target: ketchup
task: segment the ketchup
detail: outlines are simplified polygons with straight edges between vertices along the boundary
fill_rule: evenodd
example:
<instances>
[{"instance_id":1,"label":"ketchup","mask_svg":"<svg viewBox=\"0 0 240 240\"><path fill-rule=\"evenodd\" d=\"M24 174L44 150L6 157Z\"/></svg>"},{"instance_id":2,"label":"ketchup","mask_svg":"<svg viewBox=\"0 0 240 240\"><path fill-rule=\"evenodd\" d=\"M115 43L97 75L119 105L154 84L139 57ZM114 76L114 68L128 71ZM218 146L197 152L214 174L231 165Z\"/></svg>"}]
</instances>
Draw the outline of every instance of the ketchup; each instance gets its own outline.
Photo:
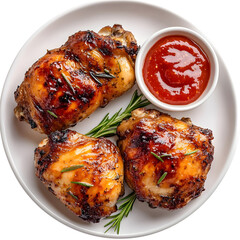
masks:
<instances>
[{"instance_id":1,"label":"ketchup","mask_svg":"<svg viewBox=\"0 0 240 240\"><path fill-rule=\"evenodd\" d=\"M185 105L194 102L204 91L208 83L210 75L210 64L207 56L199 46L195 42L184 36L168 36L161 39L153 45L153 46L149 51L146 56L143 68L143 77L146 85L152 94L161 101L173 105Z\"/></svg>"}]
</instances>

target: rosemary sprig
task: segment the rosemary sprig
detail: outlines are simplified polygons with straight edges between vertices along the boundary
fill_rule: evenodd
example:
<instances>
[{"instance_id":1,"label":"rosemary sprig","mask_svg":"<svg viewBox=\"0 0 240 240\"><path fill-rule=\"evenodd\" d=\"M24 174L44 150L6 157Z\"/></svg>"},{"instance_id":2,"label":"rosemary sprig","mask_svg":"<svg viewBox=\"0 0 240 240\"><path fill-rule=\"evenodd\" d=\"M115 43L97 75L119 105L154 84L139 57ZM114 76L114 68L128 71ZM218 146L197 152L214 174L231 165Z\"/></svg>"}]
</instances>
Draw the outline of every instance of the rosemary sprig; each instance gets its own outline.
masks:
<instances>
[{"instance_id":1,"label":"rosemary sprig","mask_svg":"<svg viewBox=\"0 0 240 240\"><path fill-rule=\"evenodd\" d=\"M72 85L70 81L68 79L66 75L62 72L63 73L61 73L64 79L67 83L71 90L72 90L73 94L75 94L75 90Z\"/></svg>"},{"instance_id":2,"label":"rosemary sprig","mask_svg":"<svg viewBox=\"0 0 240 240\"><path fill-rule=\"evenodd\" d=\"M62 173L75 170L84 166L83 164L79 164L81 165L76 165L69 167L63 168L61 171Z\"/></svg>"},{"instance_id":3,"label":"rosemary sprig","mask_svg":"<svg viewBox=\"0 0 240 240\"><path fill-rule=\"evenodd\" d=\"M95 76L94 72L90 71L89 72L90 76L92 77L95 82L97 82L101 87L102 85L102 84L100 80Z\"/></svg>"},{"instance_id":4,"label":"rosemary sprig","mask_svg":"<svg viewBox=\"0 0 240 240\"><path fill-rule=\"evenodd\" d=\"M55 118L59 118L58 117L56 114L49 110L47 110L48 113Z\"/></svg>"},{"instance_id":5,"label":"rosemary sprig","mask_svg":"<svg viewBox=\"0 0 240 240\"><path fill-rule=\"evenodd\" d=\"M188 153L185 153L184 156L187 156L195 153L199 150L195 150Z\"/></svg>"},{"instance_id":6,"label":"rosemary sprig","mask_svg":"<svg viewBox=\"0 0 240 240\"><path fill-rule=\"evenodd\" d=\"M105 233L110 230L108 229L114 228L114 232L116 231L118 235L120 231L120 225L123 218L128 216L129 212L132 210L134 202L135 202L136 198L136 196L135 192L132 192L132 193L123 198L118 201L119 202L126 201L122 203L119 208L120 212L117 214L107 217L107 219L112 219L110 222L103 226L105 227L109 226L107 230L106 229Z\"/></svg>"},{"instance_id":7,"label":"rosemary sprig","mask_svg":"<svg viewBox=\"0 0 240 240\"><path fill-rule=\"evenodd\" d=\"M150 104L150 102L146 99L142 99L143 95L142 94L138 95L137 89L133 95L126 109L121 113L120 113L122 109L121 109L117 112L110 118L109 117L109 113L106 115L98 125L86 134L86 135L97 138L100 137L112 136L116 134L116 130L118 125L122 122L122 120L126 119L130 117L132 111L138 108L144 107Z\"/></svg>"},{"instance_id":8,"label":"rosemary sprig","mask_svg":"<svg viewBox=\"0 0 240 240\"><path fill-rule=\"evenodd\" d=\"M158 184L160 184L165 178L167 174L167 172L164 172L163 174L159 179L157 183Z\"/></svg>"},{"instance_id":9,"label":"rosemary sprig","mask_svg":"<svg viewBox=\"0 0 240 240\"><path fill-rule=\"evenodd\" d=\"M164 154L159 156L153 152L151 152L152 155L162 162L164 162L162 158L165 157L172 157L172 155L170 154Z\"/></svg>"},{"instance_id":10,"label":"rosemary sprig","mask_svg":"<svg viewBox=\"0 0 240 240\"><path fill-rule=\"evenodd\" d=\"M108 69L104 69L104 72L98 73L99 72L89 71L90 76L101 86L102 86L102 84L100 80L97 78L104 78L111 79L116 77L110 73Z\"/></svg>"},{"instance_id":11,"label":"rosemary sprig","mask_svg":"<svg viewBox=\"0 0 240 240\"><path fill-rule=\"evenodd\" d=\"M78 197L74 195L71 191L66 192L75 199L78 200Z\"/></svg>"},{"instance_id":12,"label":"rosemary sprig","mask_svg":"<svg viewBox=\"0 0 240 240\"><path fill-rule=\"evenodd\" d=\"M91 183L81 182L77 182L73 181L70 183L77 184L83 186L89 187L93 187L95 185L89 184Z\"/></svg>"},{"instance_id":13,"label":"rosemary sprig","mask_svg":"<svg viewBox=\"0 0 240 240\"><path fill-rule=\"evenodd\" d=\"M112 79L110 78L115 78L115 76L111 74L109 70L108 69L104 69L104 73L97 73L97 75L95 74L97 77L109 78Z\"/></svg>"},{"instance_id":14,"label":"rosemary sprig","mask_svg":"<svg viewBox=\"0 0 240 240\"><path fill-rule=\"evenodd\" d=\"M163 162L165 161L161 158L166 157L172 157L172 154L164 154L159 156L153 152L151 152L152 155L162 162ZM159 179L157 183L158 184L159 184L163 181L167 174L167 172L164 172L163 174Z\"/></svg>"},{"instance_id":15,"label":"rosemary sprig","mask_svg":"<svg viewBox=\"0 0 240 240\"><path fill-rule=\"evenodd\" d=\"M160 156L159 156L153 152L151 152L152 155L156 157L156 158L162 162L164 162L162 158L165 157L172 157L172 154L164 154ZM184 156L187 156L195 153L199 150L195 150L184 154Z\"/></svg>"}]
</instances>

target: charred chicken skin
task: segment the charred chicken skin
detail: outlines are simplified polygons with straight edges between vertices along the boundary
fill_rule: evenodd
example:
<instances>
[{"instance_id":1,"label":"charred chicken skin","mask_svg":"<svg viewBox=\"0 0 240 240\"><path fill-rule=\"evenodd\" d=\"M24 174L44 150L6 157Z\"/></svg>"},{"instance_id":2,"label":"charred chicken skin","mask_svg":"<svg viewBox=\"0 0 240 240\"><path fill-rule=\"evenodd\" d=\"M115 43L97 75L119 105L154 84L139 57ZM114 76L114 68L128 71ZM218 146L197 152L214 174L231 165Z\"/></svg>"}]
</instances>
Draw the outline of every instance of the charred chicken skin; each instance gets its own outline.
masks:
<instances>
[{"instance_id":1,"label":"charred chicken skin","mask_svg":"<svg viewBox=\"0 0 240 240\"><path fill-rule=\"evenodd\" d=\"M183 207L191 200L199 196L204 189L204 184L213 159L214 148L211 142L213 138L211 130L198 127L193 125L189 119L184 119L178 120L155 110L150 110L138 109L132 112L132 117L128 120L123 121L119 126L117 130L117 135L119 136L118 145L122 154L124 161L125 179L128 184L136 193L137 198L141 201L147 201L150 207L161 207L169 209L175 209Z\"/></svg>"},{"instance_id":2,"label":"charred chicken skin","mask_svg":"<svg viewBox=\"0 0 240 240\"><path fill-rule=\"evenodd\" d=\"M42 133L48 134L57 130L62 130L74 125L79 121L87 117L100 106L103 107L111 100L121 95L133 86L135 81L134 64L138 48L136 41L132 33L124 30L121 25L115 25L112 27L104 27L98 34L92 31L81 31L69 37L68 41L64 45L59 48L48 51L45 55L33 64L25 74L25 79L15 92L15 98L17 105L14 111L16 116L20 120L24 120L30 123L31 127Z\"/></svg>"},{"instance_id":3,"label":"charred chicken skin","mask_svg":"<svg viewBox=\"0 0 240 240\"><path fill-rule=\"evenodd\" d=\"M37 176L55 196L63 202L70 210L83 219L92 222L97 222L102 218L108 216L117 210L116 203L119 197L124 193L123 182L123 162L121 156L117 147L108 140L103 138L101 139L91 138L73 131L67 130L53 132L40 143L38 148L35 151L35 168Z\"/></svg>"}]
</instances>

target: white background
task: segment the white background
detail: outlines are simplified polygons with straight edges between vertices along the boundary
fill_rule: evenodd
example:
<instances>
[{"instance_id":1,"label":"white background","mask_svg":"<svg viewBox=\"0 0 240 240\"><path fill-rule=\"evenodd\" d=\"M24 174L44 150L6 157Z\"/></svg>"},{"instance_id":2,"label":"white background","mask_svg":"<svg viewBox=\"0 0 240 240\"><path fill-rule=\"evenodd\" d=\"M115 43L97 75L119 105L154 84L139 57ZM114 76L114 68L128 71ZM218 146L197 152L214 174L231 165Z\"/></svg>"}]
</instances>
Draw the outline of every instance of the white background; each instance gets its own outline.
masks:
<instances>
[{"instance_id":1,"label":"white background","mask_svg":"<svg viewBox=\"0 0 240 240\"><path fill-rule=\"evenodd\" d=\"M240 225L239 217L240 213L240 147L238 143L232 163L227 173L218 188L202 207L186 219L174 226L166 230L149 236L143 237L140 239L183 239L188 240L192 239L196 240L201 239L240 239L239 229ZM36 205L28 196L24 191L16 179L11 169L3 149L2 143L0 143L0 184L1 182L0 213L1 229L0 233L1 239L15 239L15 238L28 240L49 239L100 239L100 238L81 233L66 226L52 218ZM203 0L199 1L187 0L170 0L168 1L148 1L148 2L165 8L183 17L197 27L200 31L204 33L218 51L225 63L228 69L237 93L237 97L239 100L240 82L240 9L237 0L230 0L226 1L216 0ZM29 0L20 0L13 1L9 0L0 2L0 44L1 48L0 65L1 72L0 77L0 91L1 91L10 66L19 50L28 38L41 26L56 16L66 11L93 1L55 0L43 0L39 1Z\"/></svg>"}]
</instances>

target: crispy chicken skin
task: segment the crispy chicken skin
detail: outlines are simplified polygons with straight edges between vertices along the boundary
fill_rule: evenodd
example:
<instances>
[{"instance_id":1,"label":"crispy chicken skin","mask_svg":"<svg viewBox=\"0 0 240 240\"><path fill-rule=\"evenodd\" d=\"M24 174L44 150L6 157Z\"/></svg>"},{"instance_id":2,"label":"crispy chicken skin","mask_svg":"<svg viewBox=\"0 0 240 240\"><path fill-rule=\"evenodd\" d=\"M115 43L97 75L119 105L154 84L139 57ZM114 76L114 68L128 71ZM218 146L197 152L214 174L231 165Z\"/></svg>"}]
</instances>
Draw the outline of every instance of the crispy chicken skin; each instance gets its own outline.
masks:
<instances>
[{"instance_id":1,"label":"crispy chicken skin","mask_svg":"<svg viewBox=\"0 0 240 240\"><path fill-rule=\"evenodd\" d=\"M92 222L97 222L102 218L108 216L117 210L116 203L119 197L124 193L123 182L123 161L117 147L107 139L101 138L102 139L91 138L73 131L67 130L53 132L39 144L35 151L35 168L37 176L55 196L63 202L70 210L83 219ZM78 169L62 172L64 169L68 169L77 165L84 165ZM78 182L90 184L93 186L83 186L72 182Z\"/></svg>"},{"instance_id":2,"label":"crispy chicken skin","mask_svg":"<svg viewBox=\"0 0 240 240\"><path fill-rule=\"evenodd\" d=\"M117 134L119 138L118 143L124 161L125 179L128 184L136 193L137 198L141 201L147 201L150 207L161 207L169 209L175 209L183 207L191 200L199 196L204 189L204 184L213 159L214 148L211 142L213 138L212 131L195 126L191 123L190 119L184 118L180 120L171 117L155 110L150 110L138 109L132 112L132 117L128 120L123 121L119 126L117 130ZM150 153L152 152L162 157L163 163ZM159 184L158 181L165 172L167 175ZM161 156L165 154L171 154L168 156Z\"/></svg>"},{"instance_id":3,"label":"crispy chicken skin","mask_svg":"<svg viewBox=\"0 0 240 240\"><path fill-rule=\"evenodd\" d=\"M100 30L99 34L92 31L81 31L69 37L68 41L64 45L59 48L48 51L45 55L33 64L25 74L25 79L15 92L15 98L17 105L14 111L16 116L20 121L24 120L30 123L31 127L42 133L48 134L57 130L62 130L74 125L79 121L87 117L100 106L103 107L111 100L121 95L133 86L135 81L134 64L138 48L136 41L132 33L124 30L121 25L115 25L112 27L107 26Z\"/></svg>"}]
</instances>

